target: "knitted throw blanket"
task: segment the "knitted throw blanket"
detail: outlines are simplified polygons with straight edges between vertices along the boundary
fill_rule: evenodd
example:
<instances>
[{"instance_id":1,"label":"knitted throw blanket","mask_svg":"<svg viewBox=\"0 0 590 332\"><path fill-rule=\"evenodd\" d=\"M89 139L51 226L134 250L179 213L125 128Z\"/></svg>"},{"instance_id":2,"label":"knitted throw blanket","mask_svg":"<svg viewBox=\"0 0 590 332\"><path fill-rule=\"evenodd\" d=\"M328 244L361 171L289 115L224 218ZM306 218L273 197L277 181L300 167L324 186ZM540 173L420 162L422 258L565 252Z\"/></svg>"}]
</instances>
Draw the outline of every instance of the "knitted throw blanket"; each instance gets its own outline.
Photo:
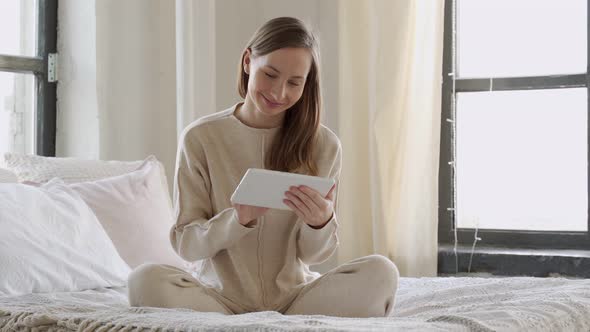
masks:
<instances>
[{"instance_id":1,"label":"knitted throw blanket","mask_svg":"<svg viewBox=\"0 0 590 332\"><path fill-rule=\"evenodd\" d=\"M425 331L493 331L497 330L540 331L590 331L590 280L571 280L558 278L402 278L397 295L394 317L378 318L345 318L321 316L288 316L268 311L229 316L216 313L202 313L184 309L140 308L129 307L124 288L88 290L81 292L34 294L12 297L0 296L0 331L118 331L300 331Z\"/></svg>"}]
</instances>

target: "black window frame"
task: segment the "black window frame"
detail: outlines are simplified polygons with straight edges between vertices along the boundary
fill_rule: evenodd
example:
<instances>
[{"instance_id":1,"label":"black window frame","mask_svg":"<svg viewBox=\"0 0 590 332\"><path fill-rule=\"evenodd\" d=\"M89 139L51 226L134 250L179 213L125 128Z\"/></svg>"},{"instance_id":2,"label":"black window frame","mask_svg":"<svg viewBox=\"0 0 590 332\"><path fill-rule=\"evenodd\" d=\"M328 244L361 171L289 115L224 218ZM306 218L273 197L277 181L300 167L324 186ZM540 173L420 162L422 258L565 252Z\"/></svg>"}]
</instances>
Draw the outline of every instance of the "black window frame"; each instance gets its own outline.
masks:
<instances>
[{"instance_id":1,"label":"black window frame","mask_svg":"<svg viewBox=\"0 0 590 332\"><path fill-rule=\"evenodd\" d=\"M26 56L8 55L0 54L0 72L10 72L26 74L32 74L36 77L35 84L36 103L35 108L36 116L35 131L36 143L35 141L36 154L44 156L55 156L56 136L56 94L57 82L48 82L48 75L49 70L48 63L49 54L57 54L57 16L58 0L38 0L37 17L37 43L36 47L37 51L34 57Z\"/></svg>"},{"instance_id":2,"label":"black window frame","mask_svg":"<svg viewBox=\"0 0 590 332\"><path fill-rule=\"evenodd\" d=\"M454 70L457 66L456 60L453 56L456 43L456 12L457 0L445 0L444 26L442 108L440 159L439 172L439 216L438 239L439 245L446 247L455 244L455 194L454 178L455 124L454 103L456 99L453 93L453 83L455 93L465 92L488 91L493 87L492 91L570 88L590 87L590 61L587 62L587 69L585 74L526 77L459 79L453 80ZM590 249L590 219L588 218L588 232L527 231L492 229L478 229L477 234L480 239L476 242L478 246L489 247L543 249L569 249L586 250ZM456 228L457 244L461 246L471 246L475 239L475 229L463 228ZM587 48L587 58L590 53L590 20L587 20ZM587 17L590 18L590 6L587 6ZM588 118L588 127L590 130L590 111ZM590 191L590 176L588 176L588 187ZM587 154L590 158L590 147ZM590 218L590 202L588 215ZM590 174L590 159L588 165ZM590 98L588 104L590 109Z\"/></svg>"}]
</instances>

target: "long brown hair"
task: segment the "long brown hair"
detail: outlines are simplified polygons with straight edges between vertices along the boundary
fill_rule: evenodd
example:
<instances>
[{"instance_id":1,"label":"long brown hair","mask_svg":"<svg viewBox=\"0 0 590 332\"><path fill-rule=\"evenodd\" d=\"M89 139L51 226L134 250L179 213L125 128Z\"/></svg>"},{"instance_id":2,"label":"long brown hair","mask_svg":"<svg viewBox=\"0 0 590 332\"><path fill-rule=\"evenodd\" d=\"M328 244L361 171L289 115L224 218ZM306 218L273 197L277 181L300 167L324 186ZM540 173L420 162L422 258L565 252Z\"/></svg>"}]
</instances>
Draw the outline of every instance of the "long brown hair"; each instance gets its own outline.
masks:
<instances>
[{"instance_id":1,"label":"long brown hair","mask_svg":"<svg viewBox=\"0 0 590 332\"><path fill-rule=\"evenodd\" d=\"M290 17L280 17L268 21L257 30L246 46L240 60L238 76L238 92L242 98L246 99L249 75L245 73L243 66L244 57L246 50L250 49L252 56L262 56L279 49L288 47L309 49L312 56L312 64L306 79L302 95L298 102L286 111L283 124L273 143L265 165L269 169L289 172L306 173L312 175L318 175L317 165L313 159L314 149L316 145L321 121L320 116L322 101L320 87L319 64L319 47L317 38L305 24L298 19Z\"/></svg>"}]
</instances>

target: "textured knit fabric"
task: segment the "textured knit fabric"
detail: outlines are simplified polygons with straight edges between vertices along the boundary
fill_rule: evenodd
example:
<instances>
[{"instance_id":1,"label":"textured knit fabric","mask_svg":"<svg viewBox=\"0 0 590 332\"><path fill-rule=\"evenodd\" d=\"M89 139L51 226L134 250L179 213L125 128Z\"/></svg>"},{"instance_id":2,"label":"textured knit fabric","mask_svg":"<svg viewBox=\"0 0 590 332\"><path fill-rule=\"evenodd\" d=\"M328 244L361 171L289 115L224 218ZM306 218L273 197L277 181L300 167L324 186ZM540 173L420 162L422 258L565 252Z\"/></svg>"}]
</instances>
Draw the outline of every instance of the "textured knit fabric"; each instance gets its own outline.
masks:
<instances>
[{"instance_id":1,"label":"textured knit fabric","mask_svg":"<svg viewBox=\"0 0 590 332\"><path fill-rule=\"evenodd\" d=\"M229 331L283 332L306 331L310 332L409 331L415 332L482 331L526 331L539 332L590 331L590 279L522 277L489 277L482 278L466 277L400 278L393 316L384 318L346 318L326 316L287 316L275 311L266 311L230 316L208 312L200 312L184 309L168 309L141 307L129 307L126 288L100 288L78 292L36 293L19 296L0 296L0 331L121 332L160 332L167 331L216 332Z\"/></svg>"},{"instance_id":2,"label":"textured knit fabric","mask_svg":"<svg viewBox=\"0 0 590 332\"><path fill-rule=\"evenodd\" d=\"M240 305L245 311L273 310L282 306L296 295L303 285L320 275L309 270L308 265L322 263L334 252L338 244L336 232L337 224L336 215L322 229L313 229L299 219L294 212L270 209L264 216L259 218L256 226L249 228L238 223L237 214L230 201L230 197L248 168L264 168L264 161L273 141L280 128L260 129L247 126L234 115L236 105L229 109L201 118L187 127L181 136L174 182L174 197L177 222L171 233L171 241L174 248L181 257L189 261L203 260L198 277L203 283L211 287L225 298ZM334 178L338 181L341 162L341 147L337 135L322 125L319 135L319 143L314 152L318 170L318 176Z\"/></svg>"}]
</instances>

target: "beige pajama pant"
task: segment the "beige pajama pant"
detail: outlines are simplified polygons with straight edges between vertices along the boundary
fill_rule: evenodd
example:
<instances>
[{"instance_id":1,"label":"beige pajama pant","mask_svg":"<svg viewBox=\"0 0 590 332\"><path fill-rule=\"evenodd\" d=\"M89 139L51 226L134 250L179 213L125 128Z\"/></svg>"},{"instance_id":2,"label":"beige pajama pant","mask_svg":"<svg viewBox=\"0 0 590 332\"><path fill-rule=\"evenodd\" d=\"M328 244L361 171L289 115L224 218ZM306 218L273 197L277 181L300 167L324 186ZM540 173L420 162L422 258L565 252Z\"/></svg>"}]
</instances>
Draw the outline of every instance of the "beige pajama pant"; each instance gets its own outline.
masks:
<instances>
[{"instance_id":1,"label":"beige pajama pant","mask_svg":"<svg viewBox=\"0 0 590 332\"><path fill-rule=\"evenodd\" d=\"M389 259L379 255L372 255L353 260L331 270L304 286L294 298L282 308L276 310L287 315L322 315L348 317L380 317L389 316L393 310L399 275L397 268ZM136 268L130 275L128 285L130 306L141 306L175 308L187 308L202 312L217 312L227 314L240 314L246 312L239 305L220 295L214 290L203 285L188 272L168 265L145 264Z\"/></svg>"}]
</instances>

